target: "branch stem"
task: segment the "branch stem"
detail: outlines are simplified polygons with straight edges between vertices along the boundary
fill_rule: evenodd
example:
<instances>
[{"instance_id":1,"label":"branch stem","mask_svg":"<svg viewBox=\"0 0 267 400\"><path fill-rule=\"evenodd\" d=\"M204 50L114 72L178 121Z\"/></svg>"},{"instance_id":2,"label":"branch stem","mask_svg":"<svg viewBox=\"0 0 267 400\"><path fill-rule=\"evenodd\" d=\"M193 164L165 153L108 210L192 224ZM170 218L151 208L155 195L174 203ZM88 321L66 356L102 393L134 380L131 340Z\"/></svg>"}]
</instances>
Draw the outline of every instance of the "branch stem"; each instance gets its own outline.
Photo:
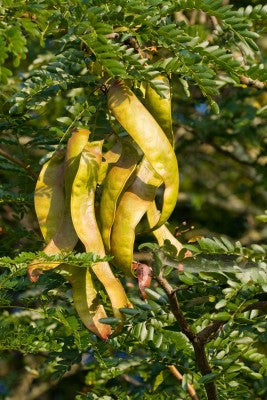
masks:
<instances>
[{"instance_id":1,"label":"branch stem","mask_svg":"<svg viewBox=\"0 0 267 400\"><path fill-rule=\"evenodd\" d=\"M183 376L174 365L168 365L168 369L179 382L182 382L183 378ZM198 397L194 388L191 384L187 383L187 389L188 393L190 396L192 400L198 400Z\"/></svg>"},{"instance_id":2,"label":"branch stem","mask_svg":"<svg viewBox=\"0 0 267 400\"><path fill-rule=\"evenodd\" d=\"M205 349L205 344L192 329L188 323L180 307L176 292L165 278L161 275L154 277L160 285L168 296L171 310L177 321L179 325L182 332L188 338L192 345L194 350L196 362L198 368L203 376L211 373L212 371L208 361L207 355ZM208 400L218 400L217 390L215 382L208 382L204 384Z\"/></svg>"}]
</instances>

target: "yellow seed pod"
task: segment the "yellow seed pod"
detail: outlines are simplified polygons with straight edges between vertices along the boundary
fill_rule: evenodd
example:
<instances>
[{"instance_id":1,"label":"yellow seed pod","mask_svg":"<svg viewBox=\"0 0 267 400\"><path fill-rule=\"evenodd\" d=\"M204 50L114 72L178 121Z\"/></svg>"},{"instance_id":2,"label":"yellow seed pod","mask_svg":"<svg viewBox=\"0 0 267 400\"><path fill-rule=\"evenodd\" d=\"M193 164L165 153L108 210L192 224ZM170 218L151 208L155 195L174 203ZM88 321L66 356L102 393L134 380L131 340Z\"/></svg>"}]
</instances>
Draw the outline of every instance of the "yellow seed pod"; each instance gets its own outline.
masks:
<instances>
[{"instance_id":1,"label":"yellow seed pod","mask_svg":"<svg viewBox=\"0 0 267 400\"><path fill-rule=\"evenodd\" d=\"M98 171L102 158L102 141L87 143L84 149L81 156L78 172L73 183L71 198L71 211L73 223L78 236L84 245L87 252L95 253L101 257L105 257L105 252L103 243L96 219L94 206L95 198L95 190L97 182ZM131 306L123 287L120 282L113 274L108 262L98 262L91 268L106 290L111 302L114 315L119 318L122 318L119 308L127 307Z\"/></svg>"},{"instance_id":2,"label":"yellow seed pod","mask_svg":"<svg viewBox=\"0 0 267 400\"><path fill-rule=\"evenodd\" d=\"M90 131L85 129L78 129L73 131L72 135L68 142L66 152L64 164L64 174L65 196L64 209L61 218L58 222L57 228L53 236L46 246L42 251L48 255L53 255L72 251L78 241L78 237L74 229L71 217L70 206L71 187L79 165L79 158L83 148L88 141ZM35 259L28 267L28 274L31 281L37 281L42 270L47 270L55 268L59 266L60 262L46 263L37 263Z\"/></svg>"},{"instance_id":3,"label":"yellow seed pod","mask_svg":"<svg viewBox=\"0 0 267 400\"><path fill-rule=\"evenodd\" d=\"M164 97L162 97L148 84L146 88L145 97L145 103L146 107L151 114L156 120L166 135L168 139L172 146L173 146L174 139L172 126L171 105L171 100L170 87L168 78L162 76L158 76L151 81L156 84L160 84L161 92Z\"/></svg>"},{"instance_id":4,"label":"yellow seed pod","mask_svg":"<svg viewBox=\"0 0 267 400\"><path fill-rule=\"evenodd\" d=\"M170 241L172 245L176 247L178 254L181 249L182 249L183 245L175 238L166 226L165 224L159 228L155 230L153 230L153 233L157 240L160 246L163 246L165 240L169 240ZM147 211L147 216L148 222L150 227L156 225L160 217L160 213L157 209L155 202L152 202L149 207Z\"/></svg>"},{"instance_id":5,"label":"yellow seed pod","mask_svg":"<svg viewBox=\"0 0 267 400\"><path fill-rule=\"evenodd\" d=\"M81 320L86 327L88 329L94 333L102 339L108 339L111 332L110 325L100 323L98 319L107 318L103 305L99 304L99 299L89 269L77 267L65 264L60 267L66 277L71 284L73 295L73 302L76 310Z\"/></svg>"},{"instance_id":6,"label":"yellow seed pod","mask_svg":"<svg viewBox=\"0 0 267 400\"><path fill-rule=\"evenodd\" d=\"M141 149L154 170L161 178L165 186L162 210L160 218L155 229L164 224L171 214L176 204L178 193L179 180L178 175L178 167L176 157L173 148L161 127L145 107L128 87L121 81L116 81L111 87L108 92L108 105L113 114L123 127L135 141Z\"/></svg>"},{"instance_id":7,"label":"yellow seed pod","mask_svg":"<svg viewBox=\"0 0 267 400\"><path fill-rule=\"evenodd\" d=\"M56 232L64 211L64 157L64 153L57 153L57 154L44 164L39 175L34 192L34 203L35 209L41 232L46 243L48 243Z\"/></svg>"},{"instance_id":8,"label":"yellow seed pod","mask_svg":"<svg viewBox=\"0 0 267 400\"><path fill-rule=\"evenodd\" d=\"M112 166L107 175L103 183L103 189L100 204L100 213L99 213L102 237L106 251L110 252L110 239L111 231L115 216L118 200L129 180L135 171L139 156L133 145L126 141L122 141L121 155L117 163Z\"/></svg>"},{"instance_id":9,"label":"yellow seed pod","mask_svg":"<svg viewBox=\"0 0 267 400\"><path fill-rule=\"evenodd\" d=\"M154 201L156 190L162 181L160 177L155 172L148 160L144 157L134 180L130 187L126 190L122 196L117 209L112 230L111 239L111 253L114 258L113 262L115 266L122 270L126 275L130 276L132 272L132 265L135 236L135 230L137 225L145 214L151 203Z\"/></svg>"}]
</instances>

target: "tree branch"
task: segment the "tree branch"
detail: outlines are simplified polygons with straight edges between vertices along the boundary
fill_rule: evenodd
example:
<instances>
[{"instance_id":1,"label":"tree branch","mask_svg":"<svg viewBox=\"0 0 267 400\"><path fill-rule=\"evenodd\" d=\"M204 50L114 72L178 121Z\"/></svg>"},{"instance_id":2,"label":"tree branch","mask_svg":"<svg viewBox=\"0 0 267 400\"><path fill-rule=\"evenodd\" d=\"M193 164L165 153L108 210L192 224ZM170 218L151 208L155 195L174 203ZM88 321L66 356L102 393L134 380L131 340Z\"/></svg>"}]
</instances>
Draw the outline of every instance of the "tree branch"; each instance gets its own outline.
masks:
<instances>
[{"instance_id":1,"label":"tree branch","mask_svg":"<svg viewBox=\"0 0 267 400\"><path fill-rule=\"evenodd\" d=\"M183 378L183 376L182 375L174 365L168 365L168 369L179 382L182 382ZM188 393L193 400L198 400L198 397L194 388L191 384L187 383L187 389Z\"/></svg>"},{"instance_id":2,"label":"tree branch","mask_svg":"<svg viewBox=\"0 0 267 400\"><path fill-rule=\"evenodd\" d=\"M260 90L265 88L265 84L262 82L258 80L254 80L250 78L243 75L241 75L240 77L239 75L240 82L245 85L255 87L255 88Z\"/></svg>"},{"instance_id":3,"label":"tree branch","mask_svg":"<svg viewBox=\"0 0 267 400\"><path fill-rule=\"evenodd\" d=\"M213 323L209 325L197 334L198 339L203 343L206 343L212 334L217 332L220 328L225 322L219 321L214 321Z\"/></svg>"},{"instance_id":4,"label":"tree branch","mask_svg":"<svg viewBox=\"0 0 267 400\"><path fill-rule=\"evenodd\" d=\"M206 343L210 338L213 333L217 333L218 330L223 326L225 322L221 321L214 321L209 325L202 330L196 335L201 342ZM245 307L241 312L249 311L257 309L262 311L266 313L267 311L267 301L259 301Z\"/></svg>"},{"instance_id":5,"label":"tree branch","mask_svg":"<svg viewBox=\"0 0 267 400\"><path fill-rule=\"evenodd\" d=\"M196 335L191 328L187 322L180 307L177 297L176 292L165 278L161 275L160 275L156 277L156 279L168 296L170 303L171 310L173 313L177 321L178 322L182 332L186 335L191 342L194 342L196 338Z\"/></svg>"},{"instance_id":6,"label":"tree branch","mask_svg":"<svg viewBox=\"0 0 267 400\"><path fill-rule=\"evenodd\" d=\"M257 309L263 311L263 312L267 312L267 301L260 301L256 302L245 307L243 311L244 313L244 311L248 311Z\"/></svg>"},{"instance_id":7,"label":"tree branch","mask_svg":"<svg viewBox=\"0 0 267 400\"><path fill-rule=\"evenodd\" d=\"M210 366L208 360L205 349L205 344L199 340L198 336L196 335L187 322L181 309L177 297L176 292L165 278L161 275L155 277L155 278L162 288L163 288L169 299L170 305L171 310L177 321L179 325L181 330L190 341L194 349L195 357L197 366L203 376L211 373L212 371ZM207 395L208 400L218 400L217 391L216 386L214 382L208 382L204 384Z\"/></svg>"},{"instance_id":8,"label":"tree branch","mask_svg":"<svg viewBox=\"0 0 267 400\"><path fill-rule=\"evenodd\" d=\"M38 179L38 176L32 168L28 165L22 161L16 158L8 153L2 149L0 147L0 155L5 158L12 162L13 163L18 165L27 171L33 178Z\"/></svg>"}]
</instances>

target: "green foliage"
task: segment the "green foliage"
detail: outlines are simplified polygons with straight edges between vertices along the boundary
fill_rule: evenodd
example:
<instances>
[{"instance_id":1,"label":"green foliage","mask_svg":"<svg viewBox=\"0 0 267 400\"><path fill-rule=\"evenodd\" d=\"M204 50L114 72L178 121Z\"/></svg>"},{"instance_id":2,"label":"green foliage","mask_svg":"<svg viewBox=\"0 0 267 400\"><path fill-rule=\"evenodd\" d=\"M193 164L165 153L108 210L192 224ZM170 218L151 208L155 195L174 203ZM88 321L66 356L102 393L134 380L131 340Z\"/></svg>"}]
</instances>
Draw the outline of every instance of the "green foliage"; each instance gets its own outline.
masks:
<instances>
[{"instance_id":1,"label":"green foliage","mask_svg":"<svg viewBox=\"0 0 267 400\"><path fill-rule=\"evenodd\" d=\"M266 321L261 299L267 287L266 265L262 262L265 254L253 245L246 253L255 264L253 269L246 272L239 256L232 260L230 270L213 272L205 271L198 262L199 271L192 273L186 272L186 258L184 262L185 272L177 274L176 269L169 273L169 279L174 286L185 316L190 321L195 332L199 332L215 321L220 321L221 326L206 347L213 370L212 375L201 377L194 361L192 346L184 334L180 332L179 325L170 310L167 297L164 291L156 286L146 290L148 297L145 301L140 299L137 289L133 287L129 293L134 309L120 309L127 319L122 332L105 343L86 330L81 324L71 304L72 300L69 291L69 285L57 272L46 272L35 285L29 285L23 266L37 255L24 253L12 260L7 257L0 259L4 271L1 276L1 307L7 310L1 315L0 347L2 351L11 349L25 353L38 354L42 353L44 361L38 366L37 377L46 376L56 379L62 377L75 362L86 372L85 383L91 387L90 394L79 399L102 398L106 395L118 398L156 398L164 395L170 398L186 398L185 386L177 384L168 371L167 365L174 364L184 376L184 385L193 381L198 395L203 396L203 384L210 379L215 379L222 399L235 398L236 387L239 386L238 395L245 399L249 399L256 395L263 398L266 390ZM241 254L240 246L216 239L201 239L194 257L200 257L200 253L217 257ZM70 261L82 266L84 262L93 260L87 253L69 257ZM16 304L10 301L12 292L17 294ZM163 247L160 251L168 257Z\"/></svg>"}]
</instances>

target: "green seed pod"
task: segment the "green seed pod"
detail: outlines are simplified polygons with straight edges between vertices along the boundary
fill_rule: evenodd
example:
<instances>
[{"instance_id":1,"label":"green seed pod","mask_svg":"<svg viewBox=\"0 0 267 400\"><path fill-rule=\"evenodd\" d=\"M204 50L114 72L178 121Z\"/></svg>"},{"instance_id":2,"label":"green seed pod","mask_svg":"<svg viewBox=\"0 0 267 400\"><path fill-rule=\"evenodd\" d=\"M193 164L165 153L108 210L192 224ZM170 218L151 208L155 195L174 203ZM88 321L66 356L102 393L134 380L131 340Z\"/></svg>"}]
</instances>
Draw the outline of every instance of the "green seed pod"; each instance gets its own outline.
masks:
<instances>
[{"instance_id":1,"label":"green seed pod","mask_svg":"<svg viewBox=\"0 0 267 400\"><path fill-rule=\"evenodd\" d=\"M100 215L99 213L102 237L106 251L110 252L110 239L111 231L115 216L118 200L129 179L135 171L139 156L137 152L133 146L125 141L123 141L121 155L117 163L111 167L104 181L100 205Z\"/></svg>"},{"instance_id":2,"label":"green seed pod","mask_svg":"<svg viewBox=\"0 0 267 400\"><path fill-rule=\"evenodd\" d=\"M156 84L160 84L161 90L164 97L162 97L148 84L146 88L145 97L145 103L146 107L151 114L156 120L162 129L165 133L168 139L173 147L174 139L172 125L171 106L171 102L170 87L168 78L162 76L158 76L151 81Z\"/></svg>"},{"instance_id":3,"label":"green seed pod","mask_svg":"<svg viewBox=\"0 0 267 400\"><path fill-rule=\"evenodd\" d=\"M64 211L55 233L52 238L43 250L47 255L53 255L72 251L78 241L78 237L74 229L71 217L70 208L70 203L71 187L79 165L79 159L83 148L88 141L90 131L85 129L78 129L73 131L72 135L68 142L66 152L64 168L65 172L64 183L65 181L65 194ZM42 270L49 270L58 267L61 263L37 263L34 261L28 268L28 274L31 281L33 282L37 281Z\"/></svg>"},{"instance_id":4,"label":"green seed pod","mask_svg":"<svg viewBox=\"0 0 267 400\"><path fill-rule=\"evenodd\" d=\"M84 268L78 268L74 266L64 264L61 267L62 271L69 273L66 277L72 286L74 306L79 316L86 327L102 339L108 339L111 332L110 326L99 322L99 319L103 318L107 318L107 316L103 306L99 302L98 296L89 270Z\"/></svg>"},{"instance_id":5,"label":"green seed pod","mask_svg":"<svg viewBox=\"0 0 267 400\"><path fill-rule=\"evenodd\" d=\"M110 88L108 94L108 105L113 114L123 127L135 141L142 150L148 161L152 167L162 180L165 185L165 189L163 199L163 205L160 218L155 229L164 224L171 214L176 204L178 193L178 186L179 182L178 173L178 167L176 157L173 148L165 134L154 118L128 87L121 81L117 81Z\"/></svg>"},{"instance_id":6,"label":"green seed pod","mask_svg":"<svg viewBox=\"0 0 267 400\"><path fill-rule=\"evenodd\" d=\"M117 209L113 225L111 237L111 253L114 258L113 262L115 266L122 270L126 274L130 276L132 272L133 248L134 248L135 232L136 227L147 210L150 204L154 200L156 189L161 181L160 177L155 177L155 172L146 158L143 158L140 166L133 183L124 193L122 196Z\"/></svg>"},{"instance_id":7,"label":"green seed pod","mask_svg":"<svg viewBox=\"0 0 267 400\"><path fill-rule=\"evenodd\" d=\"M64 209L64 155L62 152L57 154L44 164L37 181L34 193L34 204L37 217L42 234L46 243L48 243L56 232L59 223L62 217Z\"/></svg>"},{"instance_id":8,"label":"green seed pod","mask_svg":"<svg viewBox=\"0 0 267 400\"><path fill-rule=\"evenodd\" d=\"M119 158L121 157L122 147L121 143L120 142L116 142L114 146L109 150L105 153L103 155L103 160L99 168L98 175L98 184L102 184L104 181L108 172L109 168L109 167L118 162Z\"/></svg>"},{"instance_id":9,"label":"green seed pod","mask_svg":"<svg viewBox=\"0 0 267 400\"><path fill-rule=\"evenodd\" d=\"M183 247L183 246L172 234L166 226L167 225L162 225L161 227L155 230L153 230L153 233L157 240L160 246L163 246L165 240L169 240L173 246L175 246L178 253ZM147 217L150 228L151 227L155 226L160 217L160 212L157 210L155 202L152 202L149 207L147 211Z\"/></svg>"},{"instance_id":10,"label":"green seed pod","mask_svg":"<svg viewBox=\"0 0 267 400\"><path fill-rule=\"evenodd\" d=\"M95 193L99 167L102 157L102 141L89 143L85 146L80 159L79 168L73 183L71 198L71 213L74 226L78 236L83 243L87 252L92 252L102 257L106 256L103 243L96 219L94 207ZM119 308L123 308L132 307L119 280L114 276L108 262L98 262L91 268L106 290L111 301L113 312L115 317L122 318Z\"/></svg>"}]
</instances>

